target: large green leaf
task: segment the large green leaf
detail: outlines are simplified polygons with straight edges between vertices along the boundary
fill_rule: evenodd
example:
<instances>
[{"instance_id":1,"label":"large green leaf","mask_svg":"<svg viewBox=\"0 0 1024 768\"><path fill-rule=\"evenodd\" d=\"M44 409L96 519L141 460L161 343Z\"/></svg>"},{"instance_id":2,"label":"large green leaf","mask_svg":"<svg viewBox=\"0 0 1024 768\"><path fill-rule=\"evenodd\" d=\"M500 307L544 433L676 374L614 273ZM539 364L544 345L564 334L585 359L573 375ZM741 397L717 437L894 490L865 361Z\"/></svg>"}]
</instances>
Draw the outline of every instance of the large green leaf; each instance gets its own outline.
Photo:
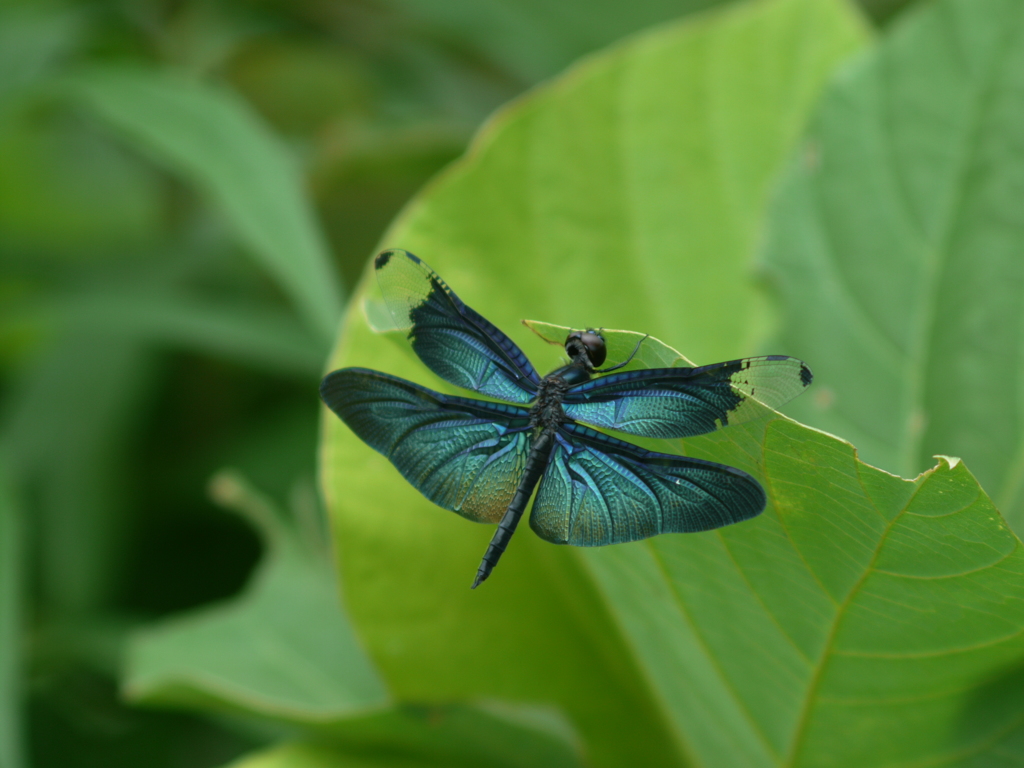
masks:
<instances>
[{"instance_id":1,"label":"large green leaf","mask_svg":"<svg viewBox=\"0 0 1024 768\"><path fill-rule=\"evenodd\" d=\"M860 462L850 444L778 417L686 441L687 453L724 462L761 476L770 496L769 511L752 522L704 535L661 537L646 542L583 552L583 575L594 579L605 607L613 614L665 717L675 726L681 749L695 764L760 766L969 765L1015 764L1024 754L1024 696L1017 667L1024 658L1024 550L961 461L947 458L914 481L903 480ZM567 643L565 622L549 621L537 630L556 648ZM499 599L529 598L534 587L521 577ZM679 353L657 349L660 363L671 360ZM417 617L406 617L406 631L418 625ZM524 666L517 670L528 677L537 671ZM507 606L523 619L521 604ZM395 616L382 630L395 632ZM468 650L463 646L457 659L465 663Z\"/></svg>"},{"instance_id":2,"label":"large green leaf","mask_svg":"<svg viewBox=\"0 0 1024 768\"><path fill-rule=\"evenodd\" d=\"M680 751L696 765L791 766L888 766L1017 764L1024 755L1024 701L1018 665L1024 660L1024 549L961 461L946 458L914 481L906 481L859 462L850 444L779 417L686 441L687 453L728 463L761 476L770 496L769 511L752 522L703 535L660 537L643 543L583 551L580 577L594 579L601 603L616 619L630 655L644 673L650 696L674 729ZM515 614L521 638L525 619L544 623L531 628L554 650L578 641L568 620L527 614L537 586L503 562L499 576L511 582L494 601L464 612L463 621L489 622L482 628L461 626L461 642L436 625L431 637L418 616L369 616L371 637L394 644L396 633L416 631L421 659L430 641L463 643L454 658L464 666L473 658L473 634L492 635L478 652L482 661L508 630L487 614L496 606ZM513 665L541 691L546 673L531 660ZM549 561L531 563L551 582L567 576ZM449 691L453 670L433 681L438 691ZM423 578L405 563L388 565L403 576ZM565 610L586 610L576 592ZM607 685L608 666L593 670ZM446 594L448 609L459 593Z\"/></svg>"},{"instance_id":3,"label":"large green leaf","mask_svg":"<svg viewBox=\"0 0 1024 768\"><path fill-rule=\"evenodd\" d=\"M848 5L832 1L747 3L637 38L585 62L488 123L464 162L455 165L399 218L383 242L418 252L454 284L488 296L488 313L509 329L525 315L579 326L587 323L642 330L683 339L688 357L705 362L744 353L758 335L758 292L746 282L727 278L746 276L771 182L803 127L809 109L834 65L863 41L864 29ZM520 328L516 340L530 337Z\"/></svg>"},{"instance_id":4,"label":"large green leaf","mask_svg":"<svg viewBox=\"0 0 1024 768\"><path fill-rule=\"evenodd\" d=\"M958 765L987 751L1008 750L1006 741L1020 738L1022 694L1006 671L1024 658L1024 550L962 463L945 459L915 481L904 481L860 462L850 445L787 420L776 419L687 443L688 451L762 474L771 508L754 522L703 536L661 537L641 546L614 547L587 553L589 565L697 764L760 766L883 766Z\"/></svg>"},{"instance_id":5,"label":"large green leaf","mask_svg":"<svg viewBox=\"0 0 1024 768\"><path fill-rule=\"evenodd\" d=\"M815 97L833 66L864 39L859 20L845 4L812 0L772 0L741 6L642 36L589 61L514 106L491 123L470 153L412 205L387 237L387 244L409 248L429 261L457 291L522 344L542 369L556 365L557 353L516 322L525 315L576 326L630 327L678 341L697 363L748 353L763 314L745 277L770 183L796 138ZM348 604L378 665L398 696L415 701L484 696L560 704L581 732L594 765L675 764L717 756L701 739L732 740L727 730L700 736L668 707L661 686L681 684L645 664L608 596L579 552L547 545L523 530L493 578L477 592L467 590L491 532L431 506L400 480L392 468L330 417L324 439L325 484L337 532ZM400 346L370 332L356 302L333 365L367 365L437 386L438 382ZM691 540L707 547L715 534ZM715 765L729 765L727 749ZM626 548L642 554L648 545Z\"/></svg>"},{"instance_id":6,"label":"large green leaf","mask_svg":"<svg viewBox=\"0 0 1024 768\"><path fill-rule=\"evenodd\" d=\"M793 411L808 422L849 438L871 463L908 476L922 470L936 453L961 455L1018 531L1024 530L1024 390L1021 374L1024 334L1024 211L1018 203L1024 187L1021 129L1024 122L1024 7L1012 0L945 0L923 5L897 25L879 47L838 80L823 101L783 185L772 219L766 260L779 280L786 316L779 343L787 352L813 360L819 391Z\"/></svg>"},{"instance_id":7,"label":"large green leaf","mask_svg":"<svg viewBox=\"0 0 1024 768\"><path fill-rule=\"evenodd\" d=\"M168 163L217 202L242 241L292 299L313 330L329 338L340 313L339 283L322 235L305 194L298 170L288 151L244 103L227 90L169 74L135 68L110 68L89 70L67 79L68 88L141 148Z\"/></svg>"},{"instance_id":8,"label":"large green leaf","mask_svg":"<svg viewBox=\"0 0 1024 768\"><path fill-rule=\"evenodd\" d=\"M250 713L287 721L323 723L380 708L388 702L386 690L359 647L339 603L326 549L312 541L304 542L299 530L285 522L273 506L233 474L222 474L212 486L215 497L259 526L269 551L246 593L226 604L205 608L138 631L130 646L125 692L134 701Z\"/></svg>"}]
</instances>

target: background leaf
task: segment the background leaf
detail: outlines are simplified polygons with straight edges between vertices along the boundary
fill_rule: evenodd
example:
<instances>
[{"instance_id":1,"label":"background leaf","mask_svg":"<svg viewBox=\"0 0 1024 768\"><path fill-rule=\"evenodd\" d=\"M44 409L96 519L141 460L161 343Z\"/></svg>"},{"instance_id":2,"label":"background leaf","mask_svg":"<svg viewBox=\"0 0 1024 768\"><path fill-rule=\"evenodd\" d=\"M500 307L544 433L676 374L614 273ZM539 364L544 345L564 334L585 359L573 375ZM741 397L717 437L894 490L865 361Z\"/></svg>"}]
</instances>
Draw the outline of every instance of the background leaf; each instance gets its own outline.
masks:
<instances>
[{"instance_id":1,"label":"background leaf","mask_svg":"<svg viewBox=\"0 0 1024 768\"><path fill-rule=\"evenodd\" d=\"M131 646L125 684L127 696L140 702L257 713L287 721L322 723L386 705L388 694L358 645L338 601L325 542L305 541L293 524L288 524L266 499L233 474L222 474L213 480L213 493L222 503L241 512L261 529L269 551L245 593L227 604L209 607L138 631Z\"/></svg>"},{"instance_id":2,"label":"background leaf","mask_svg":"<svg viewBox=\"0 0 1024 768\"><path fill-rule=\"evenodd\" d=\"M311 377L320 372L322 365L320 344L292 314L279 308L250 302L205 300L176 291L135 284L113 289L101 289L29 302L10 302L0 320L9 328L32 324L48 326L85 328L108 335L122 333L126 327L149 342L203 352L223 358L263 367L272 371Z\"/></svg>"},{"instance_id":3,"label":"background leaf","mask_svg":"<svg viewBox=\"0 0 1024 768\"><path fill-rule=\"evenodd\" d=\"M563 2L554 7L532 0L509 4L494 0L429 2L424 0L391 0L391 4L412 18L432 24L440 34L464 41L481 55L492 56L512 73L526 81L537 81L558 72L583 55L607 45L628 34L667 20L719 4L722 0L685 0L678 2L663 0L640 0L627 6L612 2Z\"/></svg>"},{"instance_id":4,"label":"background leaf","mask_svg":"<svg viewBox=\"0 0 1024 768\"><path fill-rule=\"evenodd\" d=\"M522 710L491 704L434 707L406 706L333 727L330 731L309 739L258 753L232 764L232 768L315 768L322 765L340 768L379 766L383 768L419 768L430 766L457 768L472 768L483 765L495 768L569 768L582 765L570 734L558 729L558 722L550 712Z\"/></svg>"},{"instance_id":5,"label":"background leaf","mask_svg":"<svg viewBox=\"0 0 1024 768\"><path fill-rule=\"evenodd\" d=\"M20 518L21 512L8 476L7 468L0 465L0 765L4 768L19 768L23 766L22 716L21 709L23 700L21 663L23 655L23 637L24 627L23 612L24 568L22 524Z\"/></svg>"},{"instance_id":6,"label":"background leaf","mask_svg":"<svg viewBox=\"0 0 1024 768\"><path fill-rule=\"evenodd\" d=\"M558 354L516 322L522 316L542 317L566 325L636 328L680 343L688 357L702 364L743 354L757 334L755 290L743 279L772 175L781 165L831 67L864 40L860 22L845 4L785 0L748 4L640 37L576 68L491 122L470 154L413 204L384 240L423 256L467 300L520 342L542 370L555 366ZM434 508L394 476L394 470L331 417L327 423L323 456L326 489L335 523L348 604L377 663L397 696L411 701L483 696L558 703L581 732L594 765L679 764L691 753L681 726L664 707L650 670L642 669L605 597L576 553L522 535L485 588L473 594L467 589L491 532ZM398 345L374 336L354 310L332 366L366 365L437 386L436 381Z\"/></svg>"},{"instance_id":7,"label":"background leaf","mask_svg":"<svg viewBox=\"0 0 1024 768\"><path fill-rule=\"evenodd\" d=\"M80 23L73 13L53 8L41 8L27 5L20 8L12 4L0 9L0 117L4 117L11 98L30 85L41 80L61 57L67 54L79 32Z\"/></svg>"},{"instance_id":8,"label":"background leaf","mask_svg":"<svg viewBox=\"0 0 1024 768\"><path fill-rule=\"evenodd\" d=\"M123 484L116 469L123 458L136 413L152 371L152 361L136 338L98 337L85 328L63 332L49 349L22 372L4 403L2 453L14 477L38 490L36 529L39 533L42 565L35 586L51 605L77 617L109 604L116 582L115 566L124 531L121 525ZM69 372L73 372L73 386L69 386Z\"/></svg>"},{"instance_id":9,"label":"background leaf","mask_svg":"<svg viewBox=\"0 0 1024 768\"><path fill-rule=\"evenodd\" d=\"M962 456L1018 532L1024 528L1024 409L1020 356L1024 346L1024 213L1015 202L1024 191L1024 159L1020 127L1024 122L1024 10L1015 2L940 0L910 12L884 41L830 88L787 175L773 212L765 260L780 288L785 317L778 343L790 353L813 361L817 392L792 410L800 419L851 439L873 464L909 476L926 467L934 453Z\"/></svg>"},{"instance_id":10,"label":"background leaf","mask_svg":"<svg viewBox=\"0 0 1024 768\"><path fill-rule=\"evenodd\" d=\"M721 0L640 0L626 5L605 0L597 2L564 1L555 6L536 0L509 3L494 0L389 0L396 10L422 24L429 25L433 34L446 40L456 40L480 56L492 57L509 72L530 82L552 76L580 57L615 41L626 35L682 15L702 11L722 4ZM907 0L860 0L859 5L876 19L887 19L907 4Z\"/></svg>"},{"instance_id":11,"label":"background leaf","mask_svg":"<svg viewBox=\"0 0 1024 768\"><path fill-rule=\"evenodd\" d=\"M297 169L287 151L243 102L226 90L165 73L127 68L97 69L69 79L69 88L102 116L144 148L171 165L215 199L242 240L288 295L314 331L326 338L330 336L341 310L338 280L321 233L314 220Z\"/></svg>"}]
</instances>

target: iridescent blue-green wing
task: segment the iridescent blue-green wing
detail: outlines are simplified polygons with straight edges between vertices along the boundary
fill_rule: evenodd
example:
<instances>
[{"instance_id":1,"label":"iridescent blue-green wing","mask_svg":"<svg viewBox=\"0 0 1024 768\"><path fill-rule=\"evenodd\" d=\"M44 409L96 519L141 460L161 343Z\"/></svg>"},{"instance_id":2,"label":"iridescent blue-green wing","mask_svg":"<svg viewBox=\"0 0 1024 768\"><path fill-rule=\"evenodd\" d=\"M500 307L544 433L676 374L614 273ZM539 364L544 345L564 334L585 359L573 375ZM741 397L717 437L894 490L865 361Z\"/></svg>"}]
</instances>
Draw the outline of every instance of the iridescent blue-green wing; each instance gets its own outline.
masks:
<instances>
[{"instance_id":1,"label":"iridescent blue-green wing","mask_svg":"<svg viewBox=\"0 0 1024 768\"><path fill-rule=\"evenodd\" d=\"M524 353L502 331L460 300L436 273L414 255L402 250L393 249L381 252L375 259L375 270L387 305L398 328L408 330L413 349L424 363L436 374L452 384L510 402L527 403L536 396L539 376Z\"/></svg>"},{"instance_id":2,"label":"iridescent blue-green wing","mask_svg":"<svg viewBox=\"0 0 1024 768\"><path fill-rule=\"evenodd\" d=\"M546 541L579 546L599 546L639 540L660 534L706 531L752 518L763 510L767 500L759 482L738 469L697 459L651 452L577 424L565 424L559 430L557 442L539 487L530 518L531 528Z\"/></svg>"},{"instance_id":3,"label":"iridescent blue-green wing","mask_svg":"<svg viewBox=\"0 0 1024 768\"><path fill-rule=\"evenodd\" d=\"M783 356L766 356L736 360L695 368L646 369L615 374L590 380L570 389L563 399L564 412L572 419L599 427L617 430L644 437L675 438L704 434L730 424L740 423L763 413L752 401L775 409L802 393L812 382L812 374L806 364L795 358Z\"/></svg>"},{"instance_id":4,"label":"iridescent blue-green wing","mask_svg":"<svg viewBox=\"0 0 1024 768\"><path fill-rule=\"evenodd\" d=\"M319 391L323 400L363 441L389 459L407 481L434 503L474 521L496 523L501 519L523 474L532 438L528 411L514 406L443 395L387 374L365 369L351 368L334 371L324 378Z\"/></svg>"}]
</instances>

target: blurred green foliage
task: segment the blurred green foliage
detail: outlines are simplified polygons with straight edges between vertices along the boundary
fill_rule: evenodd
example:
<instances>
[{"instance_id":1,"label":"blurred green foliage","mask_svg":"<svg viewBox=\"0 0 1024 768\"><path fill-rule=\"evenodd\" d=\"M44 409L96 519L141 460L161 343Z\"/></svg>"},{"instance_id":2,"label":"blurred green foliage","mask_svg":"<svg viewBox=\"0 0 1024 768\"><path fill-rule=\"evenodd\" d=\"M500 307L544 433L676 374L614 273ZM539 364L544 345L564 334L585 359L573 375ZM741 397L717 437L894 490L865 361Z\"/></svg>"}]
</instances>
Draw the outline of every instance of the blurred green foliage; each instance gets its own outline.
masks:
<instances>
[{"instance_id":1,"label":"blurred green foliage","mask_svg":"<svg viewBox=\"0 0 1024 768\"><path fill-rule=\"evenodd\" d=\"M318 427L315 389L344 300L386 228L417 189L464 150L471 135L494 109L593 51L651 25L715 5L714 0L540 3L397 0L208 2L189 1L0 2L0 528L0 766L213 766L296 733L295 724L268 715L267 707L214 706L191 687L185 715L126 705L118 691L128 657L134 676L156 636L187 643L171 623L127 639L155 619L236 595L265 550L244 520L225 514L206 491L209 478L224 466L235 467L269 497L309 516ZM474 764L500 760L483 746L455 754L425 747L435 725L464 735L473 728L559 765L577 748L568 726L547 732L557 716L468 704L466 709L413 708L366 694L375 714L321 736L368 761L387 752L388 733L406 733L402 759ZM733 137L746 201L692 216L702 247L719 247L741 269L757 241L761 201L774 182L774 165L753 164L765 141L781 156L802 129L812 92L798 94L779 133ZM201 666L194 656L172 653L147 690L128 688L137 701L176 702L183 685L167 672ZM251 608L288 558L272 545L250 592ZM863 6L880 25L896 15L904 0L864 0ZM463 267L469 279L497 280L509 263ZM736 355L751 344L750 324L734 312ZM698 325L686 331L706 339L683 351L699 359L716 346ZM338 754L332 747L298 745L294 753ZM731 74L712 86L726 95L736 82ZM332 619L339 634L350 630L341 610ZM642 318L623 318L622 325L645 329ZM552 310L538 300L534 316Z\"/></svg>"}]
</instances>

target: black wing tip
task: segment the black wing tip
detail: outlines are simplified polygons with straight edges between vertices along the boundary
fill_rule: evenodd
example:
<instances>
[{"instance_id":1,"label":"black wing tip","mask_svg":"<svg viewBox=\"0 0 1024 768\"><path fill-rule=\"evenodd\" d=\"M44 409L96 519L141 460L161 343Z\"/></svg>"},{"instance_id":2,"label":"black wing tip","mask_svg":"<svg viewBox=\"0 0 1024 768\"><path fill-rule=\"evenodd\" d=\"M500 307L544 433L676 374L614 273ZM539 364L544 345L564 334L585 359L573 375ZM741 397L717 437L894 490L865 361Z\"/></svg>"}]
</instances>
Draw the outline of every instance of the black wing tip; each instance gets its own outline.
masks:
<instances>
[{"instance_id":1,"label":"black wing tip","mask_svg":"<svg viewBox=\"0 0 1024 768\"><path fill-rule=\"evenodd\" d=\"M767 355L762 359L773 362L780 361L789 361L799 364L799 375L801 383L805 387L809 386L813 381L813 374L808 365L799 359L785 355ZM749 362L757 358L751 358L747 361L736 361L739 362Z\"/></svg>"},{"instance_id":2,"label":"black wing tip","mask_svg":"<svg viewBox=\"0 0 1024 768\"><path fill-rule=\"evenodd\" d=\"M417 264L422 263L420 259L410 252L396 248L384 250L377 254L374 260L374 266L375 270L380 270L386 267L393 257L398 256L404 256Z\"/></svg>"},{"instance_id":3,"label":"black wing tip","mask_svg":"<svg viewBox=\"0 0 1024 768\"><path fill-rule=\"evenodd\" d=\"M387 266L393 256L395 255L396 251L392 249L388 249L380 252L374 259L374 266L375 270L380 270Z\"/></svg>"}]
</instances>

